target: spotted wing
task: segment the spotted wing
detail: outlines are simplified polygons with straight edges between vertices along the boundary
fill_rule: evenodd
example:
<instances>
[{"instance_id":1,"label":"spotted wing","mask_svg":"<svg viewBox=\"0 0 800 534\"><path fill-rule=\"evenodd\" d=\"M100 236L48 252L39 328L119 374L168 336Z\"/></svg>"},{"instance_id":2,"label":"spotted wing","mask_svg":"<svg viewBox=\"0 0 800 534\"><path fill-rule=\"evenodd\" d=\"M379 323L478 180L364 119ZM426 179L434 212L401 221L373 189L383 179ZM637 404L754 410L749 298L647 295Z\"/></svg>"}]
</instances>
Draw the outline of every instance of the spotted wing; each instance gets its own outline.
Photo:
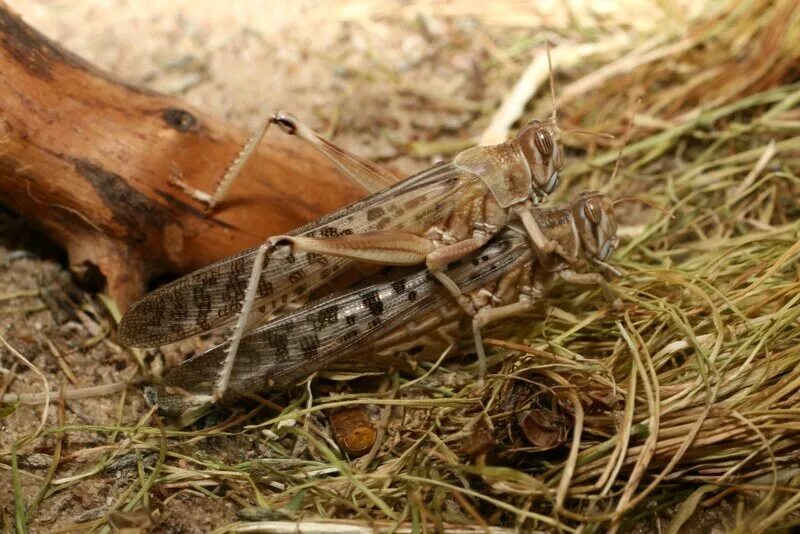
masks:
<instances>
[{"instance_id":1,"label":"spotted wing","mask_svg":"<svg viewBox=\"0 0 800 534\"><path fill-rule=\"evenodd\" d=\"M158 289L134 304L124 317L119 328L119 340L126 345L146 347L163 345L233 323L240 309L257 250L253 248L200 269ZM478 178L459 170L450 164L443 164L420 173L296 230L291 234L325 237L384 230L404 230L413 231L426 228L450 212L458 195L481 186ZM308 294L333 279L353 264L351 260L306 253L295 253L286 258L268 257L258 287L255 309L260 311L255 319L280 308L287 302Z\"/></svg>"},{"instance_id":2,"label":"spotted wing","mask_svg":"<svg viewBox=\"0 0 800 534\"><path fill-rule=\"evenodd\" d=\"M326 297L254 330L241 339L228 388L233 395L262 390L266 387L284 387L311 373L323 368L341 356L368 350L387 335L401 327L414 317L418 318L455 304L451 296L426 269L420 268L411 274L365 284L336 296ZM182 413L187 407L187 395L209 395L215 386L226 354L226 343L188 360L167 373L158 395L158 404L165 412ZM530 250L517 235L507 230L484 249L451 267L447 274L465 291L472 290L498 278L530 256Z\"/></svg>"}]
</instances>

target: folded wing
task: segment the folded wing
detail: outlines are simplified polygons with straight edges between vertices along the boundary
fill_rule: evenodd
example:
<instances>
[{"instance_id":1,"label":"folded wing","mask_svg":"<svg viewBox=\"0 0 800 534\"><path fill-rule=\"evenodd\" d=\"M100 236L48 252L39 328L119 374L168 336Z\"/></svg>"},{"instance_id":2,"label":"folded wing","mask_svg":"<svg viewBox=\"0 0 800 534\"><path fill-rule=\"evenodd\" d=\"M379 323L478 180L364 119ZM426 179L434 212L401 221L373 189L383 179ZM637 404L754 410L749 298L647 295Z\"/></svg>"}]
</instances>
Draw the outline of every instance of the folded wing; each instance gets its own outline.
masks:
<instances>
[{"instance_id":1,"label":"folded wing","mask_svg":"<svg viewBox=\"0 0 800 534\"><path fill-rule=\"evenodd\" d=\"M119 328L120 342L130 346L148 347L167 344L233 323L240 311L257 248L253 248L200 269L154 291L132 306L123 319ZM462 189L479 185L477 179L460 171L448 163L430 169L296 230L291 235L329 237L374 231L424 228L450 210L454 198ZM253 323L266 314L279 309L288 302L306 295L338 276L353 264L350 260L305 253L294 253L285 258L268 257L258 288Z\"/></svg>"},{"instance_id":2,"label":"folded wing","mask_svg":"<svg viewBox=\"0 0 800 534\"><path fill-rule=\"evenodd\" d=\"M383 337L407 323L410 319L420 317L455 303L451 296L426 269L421 268L411 274L365 284L338 295L322 299L254 330L243 338L239 347L229 386L232 395L258 391L268 387L285 387L312 373L325 367L340 356L366 351ZM158 394L158 404L164 411L180 413L186 408L186 399L191 395L208 396L215 386L226 352L226 343L190 359L168 372ZM476 254L452 266L448 273L455 282L466 291L474 289L496 279L530 255L528 247L517 235L507 231Z\"/></svg>"}]
</instances>

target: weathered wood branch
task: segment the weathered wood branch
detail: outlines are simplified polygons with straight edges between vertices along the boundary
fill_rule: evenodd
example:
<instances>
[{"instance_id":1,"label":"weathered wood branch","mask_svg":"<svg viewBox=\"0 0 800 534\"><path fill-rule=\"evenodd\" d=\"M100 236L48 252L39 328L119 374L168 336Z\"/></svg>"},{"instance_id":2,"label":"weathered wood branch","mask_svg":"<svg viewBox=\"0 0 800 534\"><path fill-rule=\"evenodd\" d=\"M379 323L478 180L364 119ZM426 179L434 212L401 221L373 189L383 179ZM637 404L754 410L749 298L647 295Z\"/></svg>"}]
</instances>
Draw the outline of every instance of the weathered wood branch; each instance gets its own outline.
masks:
<instances>
[{"instance_id":1,"label":"weathered wood branch","mask_svg":"<svg viewBox=\"0 0 800 534\"><path fill-rule=\"evenodd\" d=\"M246 131L196 110L180 100L121 83L45 38L0 3L0 203L34 221L67 250L71 267L80 270L93 263L106 276L107 289L123 310L143 293L148 280L165 272L185 273L292 228L363 196L362 192L338 175L332 166L295 139L274 135L268 136L231 191L229 198L208 216L202 206L168 183L172 175L210 192L247 137Z\"/></svg>"}]
</instances>

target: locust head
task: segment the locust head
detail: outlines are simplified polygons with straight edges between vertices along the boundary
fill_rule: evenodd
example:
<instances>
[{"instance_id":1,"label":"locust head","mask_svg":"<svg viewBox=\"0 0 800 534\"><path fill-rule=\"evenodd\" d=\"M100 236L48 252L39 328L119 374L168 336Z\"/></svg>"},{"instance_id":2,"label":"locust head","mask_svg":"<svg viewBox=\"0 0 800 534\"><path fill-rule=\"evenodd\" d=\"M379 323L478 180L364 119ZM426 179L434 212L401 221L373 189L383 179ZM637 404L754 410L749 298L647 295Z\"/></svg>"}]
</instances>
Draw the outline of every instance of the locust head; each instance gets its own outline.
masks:
<instances>
[{"instance_id":1,"label":"locust head","mask_svg":"<svg viewBox=\"0 0 800 534\"><path fill-rule=\"evenodd\" d=\"M605 262L610 256L618 244L617 229L617 223L612 201L604 194L597 192L583 192L572 204L571 209L574 221L577 229L587 258L596 262Z\"/></svg>"},{"instance_id":2,"label":"locust head","mask_svg":"<svg viewBox=\"0 0 800 534\"><path fill-rule=\"evenodd\" d=\"M534 119L521 129L517 135L516 139L530 169L532 180L532 195L545 197L555 191L559 183L559 173L561 169L563 151L560 141L561 133L554 119L549 119L545 121Z\"/></svg>"}]
</instances>

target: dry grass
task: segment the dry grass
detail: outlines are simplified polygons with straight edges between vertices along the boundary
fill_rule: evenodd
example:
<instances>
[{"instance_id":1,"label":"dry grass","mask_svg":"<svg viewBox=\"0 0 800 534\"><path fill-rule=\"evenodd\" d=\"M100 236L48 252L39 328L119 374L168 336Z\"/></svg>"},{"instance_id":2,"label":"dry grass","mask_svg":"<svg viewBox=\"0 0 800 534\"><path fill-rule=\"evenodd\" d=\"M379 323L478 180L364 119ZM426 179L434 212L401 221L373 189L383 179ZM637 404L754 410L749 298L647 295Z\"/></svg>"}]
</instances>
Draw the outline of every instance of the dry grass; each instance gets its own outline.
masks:
<instances>
[{"instance_id":1,"label":"dry grass","mask_svg":"<svg viewBox=\"0 0 800 534\"><path fill-rule=\"evenodd\" d=\"M558 285L536 314L493 331L493 374L481 391L468 380L469 361L421 365L417 377L392 373L382 387L355 391L345 382L298 389L254 404L250 411L217 413L180 429L147 412L131 424L108 424L51 424L17 440L0 458L13 475L16 523L22 528L40 502L94 478L124 471L129 482L97 517L75 525L75 531L126 520L145 528L175 501L191 495L206 503L226 501L241 510L238 523L217 522L219 530L327 532L410 531L483 532L554 530L592 532L662 527L672 533L690 525L703 530L703 511L723 503L729 512L717 519L727 531L785 530L800 522L800 214L800 76L800 14L792 1L716 2L696 17L675 16L662 26L620 27L604 20L550 34L557 50L626 37L621 49L599 51L568 67L556 65L562 126L614 133L618 140L568 134L569 157L561 199L587 188L602 188L617 196L636 196L665 210L630 203L621 206L623 244L612 262L626 273L612 285L627 306L621 312L607 308L599 292ZM386 432L370 462L346 459L331 440L325 410L346 404L367 404L386 416ZM539 39L509 37L483 43L482 73L508 89L542 50ZM52 464L40 477L40 492L31 500L22 490L18 450L42 435L51 442ZM71 435L89 432L105 438L105 444L79 452L83 467L69 476L58 476L59 455ZM469 123L475 139L488 124L498 100L439 112ZM464 146L461 126L444 144L440 135L408 145L421 154L446 154ZM488 428L495 442L487 453L472 457L459 453L464 444ZM518 415L530 410L547 422L529 431L548 445L535 448L522 431ZM525 114L547 115L549 98L542 91ZM441 53L450 60L471 43L455 39ZM618 176L608 181L623 138L628 138ZM121 395L119 406L142 389L137 384ZM385 73L376 75L389 87L395 78Z\"/></svg>"}]
</instances>

